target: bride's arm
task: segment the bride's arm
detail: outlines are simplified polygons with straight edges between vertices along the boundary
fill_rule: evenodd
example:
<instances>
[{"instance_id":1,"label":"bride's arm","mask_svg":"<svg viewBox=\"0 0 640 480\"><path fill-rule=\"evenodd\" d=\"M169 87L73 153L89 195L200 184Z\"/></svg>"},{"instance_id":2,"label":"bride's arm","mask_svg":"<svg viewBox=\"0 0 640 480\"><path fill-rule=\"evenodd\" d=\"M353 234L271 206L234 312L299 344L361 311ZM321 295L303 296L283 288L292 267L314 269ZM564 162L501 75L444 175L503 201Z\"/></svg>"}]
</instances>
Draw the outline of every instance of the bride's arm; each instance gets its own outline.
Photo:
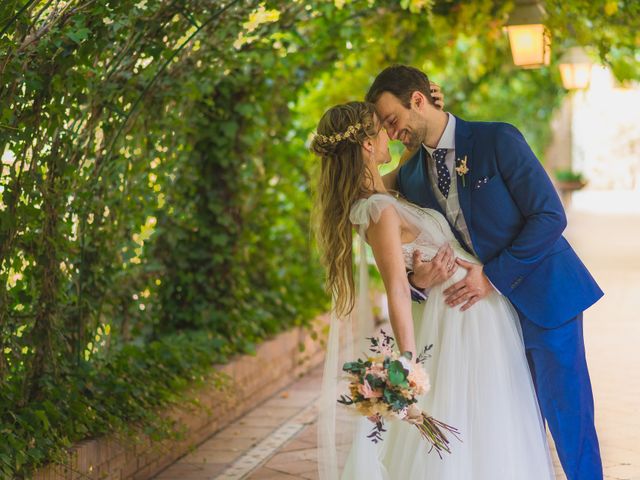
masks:
<instances>
[{"instance_id":1,"label":"bride's arm","mask_svg":"<svg viewBox=\"0 0 640 480\"><path fill-rule=\"evenodd\" d=\"M411 298L402 251L401 240L401 225L399 216L393 207L389 206L383 210L377 223L371 222L367 230L367 239L372 248L377 266L381 274L388 298L390 319L395 338L400 352L409 351L416 357L416 350L411 309Z\"/></svg>"}]
</instances>

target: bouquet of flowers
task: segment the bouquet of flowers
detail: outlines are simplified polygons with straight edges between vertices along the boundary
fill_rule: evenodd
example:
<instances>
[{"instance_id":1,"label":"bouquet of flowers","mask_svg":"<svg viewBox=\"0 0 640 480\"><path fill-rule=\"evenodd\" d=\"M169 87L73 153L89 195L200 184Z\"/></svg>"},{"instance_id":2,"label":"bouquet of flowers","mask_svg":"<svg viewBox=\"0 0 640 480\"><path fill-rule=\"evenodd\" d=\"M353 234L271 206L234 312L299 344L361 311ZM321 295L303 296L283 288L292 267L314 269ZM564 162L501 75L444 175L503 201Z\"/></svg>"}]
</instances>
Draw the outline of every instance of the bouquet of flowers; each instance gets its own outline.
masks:
<instances>
[{"instance_id":1,"label":"bouquet of flowers","mask_svg":"<svg viewBox=\"0 0 640 480\"><path fill-rule=\"evenodd\" d=\"M411 352L400 354L394 349L396 341L382 330L380 336L370 338L372 356L343 364L342 370L348 374L350 395L341 395L338 402L344 405L354 405L358 412L374 423L374 428L368 436L374 443L381 441L384 430L384 419L399 419L412 423L431 446L430 451L435 450L442 459L442 451L450 453L449 442L445 432L449 432L460 441L458 430L428 415L417 406L417 397L427 393L430 389L429 378L423 367L424 361L431 355L427 354L433 345L426 346L413 363Z\"/></svg>"}]
</instances>

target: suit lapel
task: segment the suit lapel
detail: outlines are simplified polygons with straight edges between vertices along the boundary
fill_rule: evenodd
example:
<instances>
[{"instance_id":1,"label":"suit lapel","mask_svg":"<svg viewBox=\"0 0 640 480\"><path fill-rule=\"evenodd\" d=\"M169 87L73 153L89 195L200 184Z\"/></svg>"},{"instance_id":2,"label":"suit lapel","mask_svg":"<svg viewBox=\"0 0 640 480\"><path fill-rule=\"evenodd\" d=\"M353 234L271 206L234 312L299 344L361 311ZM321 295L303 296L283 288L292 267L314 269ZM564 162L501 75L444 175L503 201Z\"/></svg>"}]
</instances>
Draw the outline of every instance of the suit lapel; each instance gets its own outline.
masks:
<instances>
[{"instance_id":1,"label":"suit lapel","mask_svg":"<svg viewBox=\"0 0 640 480\"><path fill-rule=\"evenodd\" d=\"M471 177L470 173L473 168L473 162L471 154L473 143L472 133L468 122L456 117L455 146L455 161L453 174L456 178L460 206L465 220L473 241L473 233L471 229L471 209L470 207ZM467 161L467 166L470 172L465 175L464 186L462 176L458 175L455 169L458 165L458 159L464 159L466 155Z\"/></svg>"}]
</instances>

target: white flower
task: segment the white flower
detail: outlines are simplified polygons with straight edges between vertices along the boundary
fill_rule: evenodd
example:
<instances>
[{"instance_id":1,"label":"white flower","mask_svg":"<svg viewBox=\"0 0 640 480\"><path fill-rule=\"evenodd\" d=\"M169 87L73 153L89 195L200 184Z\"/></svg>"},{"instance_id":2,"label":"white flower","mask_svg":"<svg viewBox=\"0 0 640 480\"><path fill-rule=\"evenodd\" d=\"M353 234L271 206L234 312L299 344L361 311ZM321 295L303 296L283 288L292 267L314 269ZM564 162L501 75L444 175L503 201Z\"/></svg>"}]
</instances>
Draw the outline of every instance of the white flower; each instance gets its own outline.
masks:
<instances>
[{"instance_id":1,"label":"white flower","mask_svg":"<svg viewBox=\"0 0 640 480\"><path fill-rule=\"evenodd\" d=\"M408 407L407 416L405 420L409 422L417 425L421 423L423 418L422 411L415 402Z\"/></svg>"},{"instance_id":2,"label":"white flower","mask_svg":"<svg viewBox=\"0 0 640 480\"><path fill-rule=\"evenodd\" d=\"M102 19L102 20L105 25L110 25L114 23L115 22L111 19L107 17L106 17Z\"/></svg>"},{"instance_id":3,"label":"white flower","mask_svg":"<svg viewBox=\"0 0 640 480\"><path fill-rule=\"evenodd\" d=\"M412 370L412 365L410 360L403 356L400 356L399 359L398 359L405 369L409 372L413 371Z\"/></svg>"},{"instance_id":4,"label":"white flower","mask_svg":"<svg viewBox=\"0 0 640 480\"><path fill-rule=\"evenodd\" d=\"M414 403L415 404L411 404L408 408L408 415L412 417L417 417L421 415L422 411L418 405Z\"/></svg>"}]
</instances>

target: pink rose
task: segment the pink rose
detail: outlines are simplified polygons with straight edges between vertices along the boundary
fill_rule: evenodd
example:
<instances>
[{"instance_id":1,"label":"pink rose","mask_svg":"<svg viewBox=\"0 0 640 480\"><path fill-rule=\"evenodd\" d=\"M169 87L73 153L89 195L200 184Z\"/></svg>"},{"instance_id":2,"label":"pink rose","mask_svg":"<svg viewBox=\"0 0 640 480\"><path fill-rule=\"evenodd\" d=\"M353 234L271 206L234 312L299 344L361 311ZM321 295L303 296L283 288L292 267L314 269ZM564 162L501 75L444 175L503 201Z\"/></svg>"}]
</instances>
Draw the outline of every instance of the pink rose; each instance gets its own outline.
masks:
<instances>
[{"instance_id":1,"label":"pink rose","mask_svg":"<svg viewBox=\"0 0 640 480\"><path fill-rule=\"evenodd\" d=\"M366 399L375 398L381 398L383 394L382 392L372 389L370 385L366 379L363 384L358 385L358 390L361 395Z\"/></svg>"},{"instance_id":2,"label":"pink rose","mask_svg":"<svg viewBox=\"0 0 640 480\"><path fill-rule=\"evenodd\" d=\"M408 375L408 379L410 387L414 388L416 395L421 395L428 392L430 389L430 383L428 375L421 365L414 365L414 367Z\"/></svg>"}]
</instances>

